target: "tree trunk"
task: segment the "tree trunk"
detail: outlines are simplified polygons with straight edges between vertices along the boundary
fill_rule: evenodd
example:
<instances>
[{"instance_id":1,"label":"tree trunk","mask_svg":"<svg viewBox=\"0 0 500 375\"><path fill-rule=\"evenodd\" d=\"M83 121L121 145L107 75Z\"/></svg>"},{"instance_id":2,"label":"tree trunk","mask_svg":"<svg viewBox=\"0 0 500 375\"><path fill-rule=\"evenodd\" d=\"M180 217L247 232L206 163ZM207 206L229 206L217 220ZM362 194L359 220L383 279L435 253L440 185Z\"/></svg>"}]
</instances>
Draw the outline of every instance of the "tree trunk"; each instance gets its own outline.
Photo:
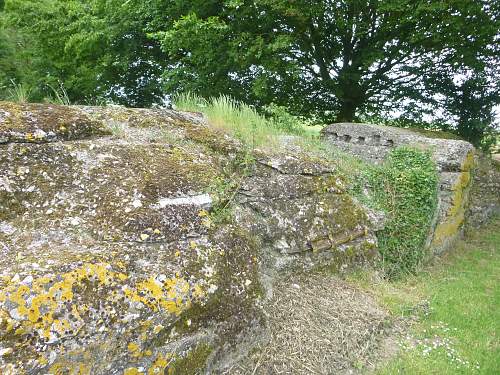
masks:
<instances>
[{"instance_id":1,"label":"tree trunk","mask_svg":"<svg viewBox=\"0 0 500 375\"><path fill-rule=\"evenodd\" d=\"M352 66L348 66L339 73L337 88L335 92L340 105L336 117L336 122L353 122L356 116L356 110L362 106L365 100L366 93L360 85L361 75L358 70L358 69Z\"/></svg>"},{"instance_id":2,"label":"tree trunk","mask_svg":"<svg viewBox=\"0 0 500 375\"><path fill-rule=\"evenodd\" d=\"M336 122L353 122L355 118L356 112L357 107L358 108L359 104L354 101L350 99L341 99L341 103L340 108L336 116Z\"/></svg>"}]
</instances>

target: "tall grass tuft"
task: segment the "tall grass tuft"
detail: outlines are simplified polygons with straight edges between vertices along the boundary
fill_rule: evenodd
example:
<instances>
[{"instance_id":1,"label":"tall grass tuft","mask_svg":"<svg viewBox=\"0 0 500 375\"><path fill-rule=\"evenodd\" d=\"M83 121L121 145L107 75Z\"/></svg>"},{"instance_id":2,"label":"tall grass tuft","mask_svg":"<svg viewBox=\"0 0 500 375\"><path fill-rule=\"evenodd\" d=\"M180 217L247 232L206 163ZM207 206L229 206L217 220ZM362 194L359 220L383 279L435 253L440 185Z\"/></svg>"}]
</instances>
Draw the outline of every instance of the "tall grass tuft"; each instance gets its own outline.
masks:
<instances>
[{"instance_id":1,"label":"tall grass tuft","mask_svg":"<svg viewBox=\"0 0 500 375\"><path fill-rule=\"evenodd\" d=\"M31 95L31 88L25 83L17 83L13 80L12 81L11 79L12 87L7 89L7 99L11 101L21 103L28 103Z\"/></svg>"},{"instance_id":2,"label":"tall grass tuft","mask_svg":"<svg viewBox=\"0 0 500 375\"><path fill-rule=\"evenodd\" d=\"M50 103L62 105L67 105L67 106L71 105L71 101L70 100L67 92L62 82L59 82L58 87L53 87L53 86L49 84L48 86L52 91L53 96L50 96L44 100Z\"/></svg>"},{"instance_id":3,"label":"tall grass tuft","mask_svg":"<svg viewBox=\"0 0 500 375\"><path fill-rule=\"evenodd\" d=\"M201 111L208 106L207 100L196 95L191 92L185 92L177 95L173 97L172 101L176 109L183 111L189 111L194 112Z\"/></svg>"},{"instance_id":4,"label":"tall grass tuft","mask_svg":"<svg viewBox=\"0 0 500 375\"><path fill-rule=\"evenodd\" d=\"M185 93L174 97L173 102L176 109L186 111L202 112L206 115L212 126L223 130L239 139L245 144L253 148L258 147L271 146L275 145L279 136L284 135L303 135L303 130L293 126L286 127L271 118L267 118L257 112L255 108L237 101L226 95L222 95L218 97L207 100L191 93Z\"/></svg>"}]
</instances>

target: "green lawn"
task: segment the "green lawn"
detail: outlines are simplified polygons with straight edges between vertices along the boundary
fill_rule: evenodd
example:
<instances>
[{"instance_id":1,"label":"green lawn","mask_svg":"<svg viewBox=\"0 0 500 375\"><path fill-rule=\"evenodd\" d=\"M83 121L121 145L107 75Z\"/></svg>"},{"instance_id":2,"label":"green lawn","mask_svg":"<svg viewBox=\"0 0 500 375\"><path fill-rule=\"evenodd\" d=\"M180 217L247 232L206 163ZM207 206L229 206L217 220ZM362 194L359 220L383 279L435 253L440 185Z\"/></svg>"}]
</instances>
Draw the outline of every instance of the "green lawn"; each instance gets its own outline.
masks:
<instances>
[{"instance_id":1,"label":"green lawn","mask_svg":"<svg viewBox=\"0 0 500 375\"><path fill-rule=\"evenodd\" d=\"M395 358L378 369L376 374L500 374L500 219L497 219L487 228L476 233L460 244L446 256L438 260L417 276L401 281L389 283L367 274L359 274L352 277L353 281L375 294L381 303L388 307L394 315L417 316L418 320L401 340L399 353Z\"/></svg>"}]
</instances>

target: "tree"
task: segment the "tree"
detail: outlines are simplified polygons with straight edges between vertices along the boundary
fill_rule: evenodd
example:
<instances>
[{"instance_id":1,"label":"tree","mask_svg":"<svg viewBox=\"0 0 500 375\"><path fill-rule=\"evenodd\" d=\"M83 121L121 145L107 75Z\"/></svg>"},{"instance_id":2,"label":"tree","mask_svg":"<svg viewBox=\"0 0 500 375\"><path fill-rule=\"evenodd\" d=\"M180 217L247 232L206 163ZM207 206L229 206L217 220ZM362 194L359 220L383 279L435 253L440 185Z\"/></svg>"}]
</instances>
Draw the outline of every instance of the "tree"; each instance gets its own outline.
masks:
<instances>
[{"instance_id":1,"label":"tree","mask_svg":"<svg viewBox=\"0 0 500 375\"><path fill-rule=\"evenodd\" d=\"M258 105L275 101L289 106L302 113L315 112L338 121L352 121L357 113L386 105L398 106L401 99L407 97L426 97L424 78L437 70L452 72L468 64L480 69L491 52L488 48L493 43L499 27L498 6L486 0L451 0L443 1L419 0L258 0L254 1L234 0L212 0L208 1L153 1L147 5L156 10L149 27L173 62L164 73L167 89L173 91L189 89L206 96L224 92Z\"/></svg>"},{"instance_id":2,"label":"tree","mask_svg":"<svg viewBox=\"0 0 500 375\"><path fill-rule=\"evenodd\" d=\"M13 82L22 82L30 73L30 65L29 52L22 48L25 44L25 39L19 32L12 28L5 25L5 21L0 7L0 97L5 96L8 90L12 86Z\"/></svg>"},{"instance_id":3,"label":"tree","mask_svg":"<svg viewBox=\"0 0 500 375\"><path fill-rule=\"evenodd\" d=\"M486 135L495 131L494 117L494 113L493 109L495 105L500 104L500 87L496 84L493 85L484 74L473 74L457 83L450 80L444 106L446 116L452 123L453 129L456 133L476 146L487 150L491 145L483 143Z\"/></svg>"},{"instance_id":4,"label":"tree","mask_svg":"<svg viewBox=\"0 0 500 375\"><path fill-rule=\"evenodd\" d=\"M166 57L161 51L157 42L147 37L143 29L145 15L140 13L126 2L115 0L6 0L3 18L8 28L15 29L30 41L18 53L31 54L30 69L32 73L29 84L34 87L39 100L51 90L48 86L57 87L61 81L67 91L72 102L84 103L96 97L101 97L132 106L147 106L160 100L163 95L158 79L165 68Z\"/></svg>"}]
</instances>

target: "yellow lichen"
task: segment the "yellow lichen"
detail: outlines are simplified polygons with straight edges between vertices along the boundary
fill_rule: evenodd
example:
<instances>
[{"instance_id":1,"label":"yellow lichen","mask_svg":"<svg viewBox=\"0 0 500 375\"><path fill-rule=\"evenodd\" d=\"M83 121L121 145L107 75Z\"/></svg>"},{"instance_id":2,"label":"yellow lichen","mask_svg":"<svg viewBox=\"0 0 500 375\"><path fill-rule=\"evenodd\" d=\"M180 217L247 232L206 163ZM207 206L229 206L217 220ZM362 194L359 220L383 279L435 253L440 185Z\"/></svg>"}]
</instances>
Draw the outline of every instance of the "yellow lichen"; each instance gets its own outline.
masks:
<instances>
[{"instance_id":1,"label":"yellow lichen","mask_svg":"<svg viewBox=\"0 0 500 375\"><path fill-rule=\"evenodd\" d=\"M466 195L471 179L471 174L469 171L474 161L472 152L470 152L467 157L462 166L463 173L462 171L451 189L452 191L451 204L446 214L445 220L436 227L433 238L432 247L438 248L442 246L450 239L454 238L459 232L465 220L465 211Z\"/></svg>"},{"instance_id":2,"label":"yellow lichen","mask_svg":"<svg viewBox=\"0 0 500 375\"><path fill-rule=\"evenodd\" d=\"M207 295L202 286L195 283L191 284L178 273L170 278L155 275L143 280L132 282L124 267L120 267L120 272L114 271L118 268L107 263L85 263L79 267L60 275L45 275L38 277L33 277L32 281L24 284L20 277L6 279L5 286L0 292L0 336L8 334L16 336L23 340L29 334L34 334L41 339L57 341L67 336L76 336L85 326L84 320L89 311L95 308L88 303L82 303L80 293L90 286L100 293L107 293L102 297L108 303L140 303L153 311L160 311L177 316L191 307L195 299L199 301ZM164 327L159 324L154 325L153 320L146 320L140 323L138 341L129 343L127 349L134 360L154 355L153 351L149 349L142 351L141 346L152 334L159 334ZM74 362L57 361L51 368L52 373L88 374L87 370ZM34 358L38 369L48 365L48 360L43 352L38 352ZM165 368L165 359L157 358L155 368ZM110 328L105 326L105 319L100 319L95 322L105 331ZM65 348L61 347L60 354Z\"/></svg>"},{"instance_id":3,"label":"yellow lichen","mask_svg":"<svg viewBox=\"0 0 500 375\"><path fill-rule=\"evenodd\" d=\"M165 327L163 325L159 324L160 325L156 325L153 330L154 333L157 334Z\"/></svg>"},{"instance_id":4,"label":"yellow lichen","mask_svg":"<svg viewBox=\"0 0 500 375\"><path fill-rule=\"evenodd\" d=\"M445 244L447 240L451 239L457 235L464 221L464 208L461 208L454 216L449 218L444 222L438 225L435 230L433 239L432 243L432 247L437 248Z\"/></svg>"},{"instance_id":5,"label":"yellow lichen","mask_svg":"<svg viewBox=\"0 0 500 375\"><path fill-rule=\"evenodd\" d=\"M52 375L90 375L91 373L90 369L86 364L82 363L66 361L56 363L50 367L48 373Z\"/></svg>"},{"instance_id":6,"label":"yellow lichen","mask_svg":"<svg viewBox=\"0 0 500 375\"><path fill-rule=\"evenodd\" d=\"M134 367L129 368L125 369L123 375L143 375L144 373L136 368Z\"/></svg>"},{"instance_id":7,"label":"yellow lichen","mask_svg":"<svg viewBox=\"0 0 500 375\"><path fill-rule=\"evenodd\" d=\"M136 343L129 343L127 347L128 350L131 356L136 358L141 356L141 353L139 345Z\"/></svg>"},{"instance_id":8,"label":"yellow lichen","mask_svg":"<svg viewBox=\"0 0 500 375\"><path fill-rule=\"evenodd\" d=\"M465 212L466 196L471 180L471 173L470 171L474 163L474 153L470 151L461 166L462 171L457 179L451 188L452 192L451 203L446 214L445 220L438 225L435 229L431 247L435 248L439 248L446 244L447 241L454 238L459 232L465 220Z\"/></svg>"},{"instance_id":9,"label":"yellow lichen","mask_svg":"<svg viewBox=\"0 0 500 375\"><path fill-rule=\"evenodd\" d=\"M148 375L155 375L164 374L164 372L167 367L172 356L169 354L165 355L159 354L155 361L149 369L148 371Z\"/></svg>"},{"instance_id":10,"label":"yellow lichen","mask_svg":"<svg viewBox=\"0 0 500 375\"><path fill-rule=\"evenodd\" d=\"M197 298L202 298L205 294L204 290L203 289L200 285L196 284L194 287L193 296Z\"/></svg>"}]
</instances>

